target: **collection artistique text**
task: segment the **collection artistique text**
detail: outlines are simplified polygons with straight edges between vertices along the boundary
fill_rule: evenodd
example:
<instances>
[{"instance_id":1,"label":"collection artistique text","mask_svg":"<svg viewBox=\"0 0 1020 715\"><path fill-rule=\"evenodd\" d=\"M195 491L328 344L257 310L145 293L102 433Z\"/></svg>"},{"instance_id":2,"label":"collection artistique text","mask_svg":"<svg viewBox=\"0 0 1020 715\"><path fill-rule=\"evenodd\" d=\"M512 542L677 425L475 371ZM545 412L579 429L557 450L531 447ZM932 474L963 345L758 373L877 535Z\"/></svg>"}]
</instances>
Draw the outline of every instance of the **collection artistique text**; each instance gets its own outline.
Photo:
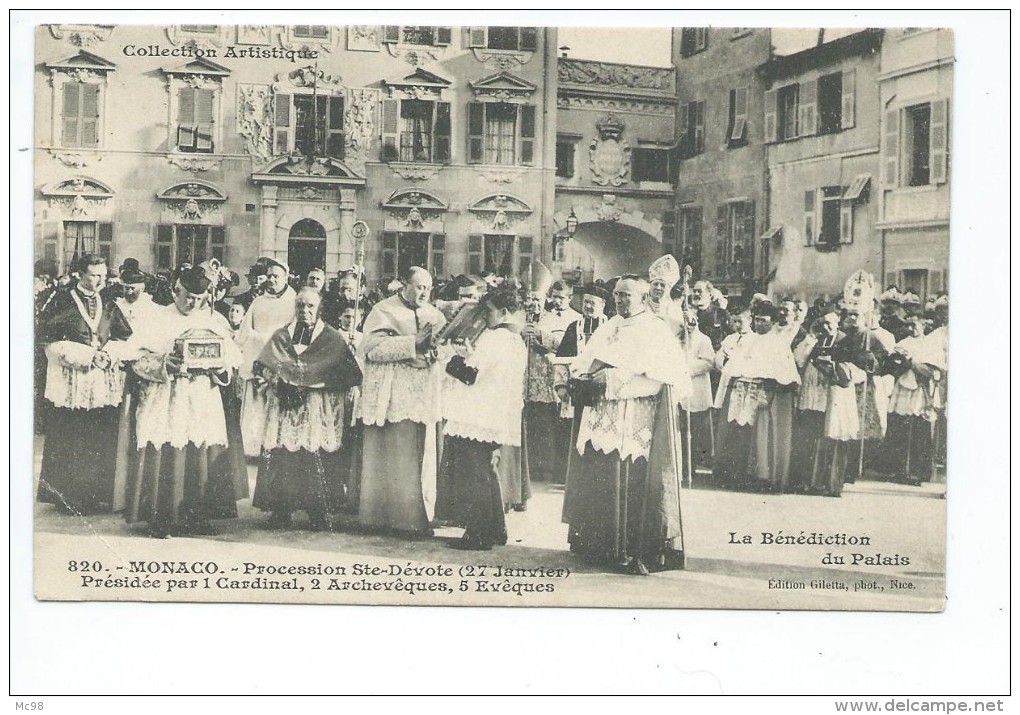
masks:
<instances>
[{"instance_id":1,"label":"collection artistique text","mask_svg":"<svg viewBox=\"0 0 1020 715\"><path fill-rule=\"evenodd\" d=\"M291 62L309 59L317 59L319 51L306 48L295 50L289 50L276 47L271 48L263 47L238 47L231 45L223 49L209 48L204 49L191 46L186 46L169 48L158 45L139 46L135 45L125 45L122 50L123 55L130 57L184 57L207 58L241 58L264 59L285 59Z\"/></svg>"}]
</instances>

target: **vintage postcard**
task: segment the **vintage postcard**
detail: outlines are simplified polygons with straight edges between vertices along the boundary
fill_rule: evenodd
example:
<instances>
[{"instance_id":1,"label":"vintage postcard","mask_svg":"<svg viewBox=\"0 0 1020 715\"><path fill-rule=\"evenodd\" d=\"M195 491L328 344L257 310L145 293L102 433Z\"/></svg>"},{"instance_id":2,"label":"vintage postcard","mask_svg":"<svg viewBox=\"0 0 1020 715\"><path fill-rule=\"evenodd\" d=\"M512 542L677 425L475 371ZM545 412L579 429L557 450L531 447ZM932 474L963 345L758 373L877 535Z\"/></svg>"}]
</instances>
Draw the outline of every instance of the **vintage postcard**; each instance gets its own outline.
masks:
<instances>
[{"instance_id":1,"label":"vintage postcard","mask_svg":"<svg viewBox=\"0 0 1020 715\"><path fill-rule=\"evenodd\" d=\"M601 28L481 26L44 24L34 28L35 432L33 470L11 478L34 481L34 591L39 600L894 611L941 611L945 602L948 273L954 67L954 31L932 27L836 28L699 27Z\"/></svg>"}]
</instances>

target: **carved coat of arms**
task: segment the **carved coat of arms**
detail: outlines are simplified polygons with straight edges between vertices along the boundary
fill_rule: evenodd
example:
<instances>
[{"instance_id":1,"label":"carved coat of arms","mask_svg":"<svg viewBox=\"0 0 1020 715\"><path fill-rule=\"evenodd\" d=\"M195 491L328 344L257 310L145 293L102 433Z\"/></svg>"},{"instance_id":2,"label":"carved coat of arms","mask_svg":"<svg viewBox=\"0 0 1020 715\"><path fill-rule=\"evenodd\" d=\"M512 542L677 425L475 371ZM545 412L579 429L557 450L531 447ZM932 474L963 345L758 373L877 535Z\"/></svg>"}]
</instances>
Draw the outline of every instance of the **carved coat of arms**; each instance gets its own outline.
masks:
<instances>
[{"instance_id":1,"label":"carved coat of arms","mask_svg":"<svg viewBox=\"0 0 1020 715\"><path fill-rule=\"evenodd\" d=\"M630 168L631 148L621 139L626 125L616 115L608 114L599 119L596 123L597 138L592 141L590 148L590 166L594 183L603 186L607 185L618 186L626 182Z\"/></svg>"}]
</instances>

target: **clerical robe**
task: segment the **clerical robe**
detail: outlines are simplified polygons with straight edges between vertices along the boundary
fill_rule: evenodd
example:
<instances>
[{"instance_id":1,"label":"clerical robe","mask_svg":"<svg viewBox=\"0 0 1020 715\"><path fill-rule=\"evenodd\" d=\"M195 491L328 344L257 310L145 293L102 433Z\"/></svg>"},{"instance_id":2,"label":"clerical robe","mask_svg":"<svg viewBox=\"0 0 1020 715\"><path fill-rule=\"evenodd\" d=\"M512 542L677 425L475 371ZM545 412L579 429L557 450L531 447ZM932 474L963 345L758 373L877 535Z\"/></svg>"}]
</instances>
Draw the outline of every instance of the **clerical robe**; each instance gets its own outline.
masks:
<instances>
[{"instance_id":1,"label":"clerical robe","mask_svg":"<svg viewBox=\"0 0 1020 715\"><path fill-rule=\"evenodd\" d=\"M208 519L237 517L236 501L248 496L247 474L229 450L232 436L238 433L228 425L221 392L242 360L225 319L217 313L202 309L185 316L173 304L159 308L152 323L134 334L128 345L141 355L132 366L139 379L137 402L120 432L121 441L118 450L118 473L126 475L126 516L128 523L147 521L151 534L161 536L176 533L206 533ZM187 333L221 337L222 373L192 371L181 375L168 373L166 359L175 349L175 341Z\"/></svg>"},{"instance_id":2,"label":"clerical robe","mask_svg":"<svg viewBox=\"0 0 1020 715\"><path fill-rule=\"evenodd\" d=\"M446 324L446 318L432 305L415 306L407 304L398 293L376 304L365 321L362 354L366 360L360 407L364 430L359 512L359 522L368 528L392 529L417 535L428 533L434 515L436 480L439 454L437 425L442 417L441 389L443 370L441 363L416 355L415 339L419 329L427 323L432 325L434 335Z\"/></svg>"},{"instance_id":3,"label":"clerical robe","mask_svg":"<svg viewBox=\"0 0 1020 715\"><path fill-rule=\"evenodd\" d=\"M50 408L47 418L38 496L40 502L55 504L62 512L83 514L112 511L115 507L115 496L120 487L114 477L118 414L125 383L122 360L130 357L123 341L131 335L131 328L121 312L112 301L104 301L98 293L91 294L92 310L87 306L91 298L76 287L56 292L39 317L37 339L44 344L47 363L44 396ZM106 369L93 366L93 358L101 350L111 357L111 363Z\"/></svg>"},{"instance_id":4,"label":"clerical robe","mask_svg":"<svg viewBox=\"0 0 1020 715\"><path fill-rule=\"evenodd\" d=\"M683 397L690 392L690 378L678 342L667 325L648 310L629 317L615 316L598 329L570 368L575 377L605 367L605 393L580 411L574 425L574 449L571 453L562 518L570 527L568 538L573 551L602 562L633 564L636 557L649 569L681 568L684 562L680 512L680 458L676 448L676 392Z\"/></svg>"}]
</instances>

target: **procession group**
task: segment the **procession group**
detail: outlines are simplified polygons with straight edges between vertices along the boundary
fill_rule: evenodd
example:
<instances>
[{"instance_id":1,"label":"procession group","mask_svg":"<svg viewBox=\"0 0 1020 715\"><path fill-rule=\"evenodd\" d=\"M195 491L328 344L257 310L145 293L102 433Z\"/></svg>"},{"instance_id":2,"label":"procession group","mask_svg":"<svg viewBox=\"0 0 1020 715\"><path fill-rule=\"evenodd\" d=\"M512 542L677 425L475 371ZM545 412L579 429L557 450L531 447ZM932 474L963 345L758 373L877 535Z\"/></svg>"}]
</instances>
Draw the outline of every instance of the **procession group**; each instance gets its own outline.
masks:
<instances>
[{"instance_id":1,"label":"procession group","mask_svg":"<svg viewBox=\"0 0 1020 715\"><path fill-rule=\"evenodd\" d=\"M587 559L638 574L684 566L680 488L706 482L722 488L840 495L843 484L870 468L913 483L933 478L945 406L947 298L941 297L925 309L915 295L891 288L878 296L867 273L857 272L837 302L728 298L705 281L690 282L671 255L660 258L645 273L577 287L555 280L537 260L523 279L460 275L440 285L420 266L370 292L357 266L328 285L322 268L296 278L282 261L263 257L248 271L249 290L229 298L239 280L216 260L179 269L157 283L128 258L115 274L100 255L82 256L74 273L53 286L37 280L37 387L45 437L37 498L70 515L118 511L152 537L216 534L244 498L266 513L266 528L356 529L416 539L432 537L434 526L463 527L457 548L485 551L507 543L506 513L526 510L533 479L565 483L563 509L570 549ZM258 464L254 490L249 494L248 463Z\"/></svg>"}]
</instances>

